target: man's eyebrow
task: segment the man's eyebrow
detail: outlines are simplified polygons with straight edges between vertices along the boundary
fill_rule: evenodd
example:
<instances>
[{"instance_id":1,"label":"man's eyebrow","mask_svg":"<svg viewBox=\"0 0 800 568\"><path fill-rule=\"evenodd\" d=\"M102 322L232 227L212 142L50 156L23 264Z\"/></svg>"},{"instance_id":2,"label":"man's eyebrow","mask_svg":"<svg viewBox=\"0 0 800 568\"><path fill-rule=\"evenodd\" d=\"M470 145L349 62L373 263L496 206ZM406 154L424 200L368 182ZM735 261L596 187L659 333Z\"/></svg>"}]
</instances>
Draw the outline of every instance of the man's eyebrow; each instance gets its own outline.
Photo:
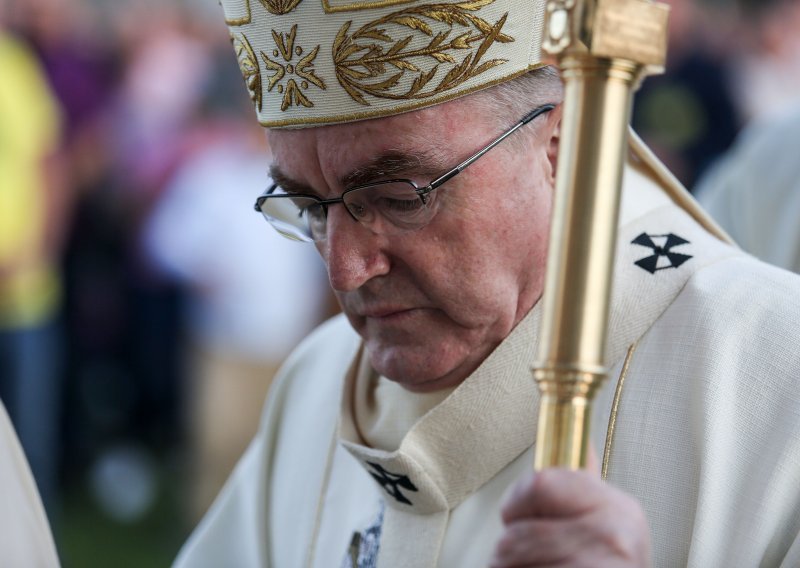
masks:
<instances>
[{"instance_id":1,"label":"man's eyebrow","mask_svg":"<svg viewBox=\"0 0 800 568\"><path fill-rule=\"evenodd\" d=\"M419 174L428 174L439 173L442 169L436 156L426 152L417 152L413 154L397 151L389 151L373 158L363 165L343 176L340 180L342 187L346 188L365 184L395 175L412 173Z\"/></svg>"},{"instance_id":2,"label":"man's eyebrow","mask_svg":"<svg viewBox=\"0 0 800 568\"><path fill-rule=\"evenodd\" d=\"M430 153L416 153L412 154L396 151L390 151L373 158L363 165L344 175L340 180L341 188L347 188L365 184L394 175L414 173L419 175L440 173L443 169L438 155ZM296 181L280 170L279 166L272 164L269 172L273 182L289 193L320 195L317 191L303 183Z\"/></svg>"},{"instance_id":3,"label":"man's eyebrow","mask_svg":"<svg viewBox=\"0 0 800 568\"><path fill-rule=\"evenodd\" d=\"M272 164L269 169L269 174L273 182L289 193L314 194L316 193L307 186L294 180L280 170L277 165Z\"/></svg>"}]
</instances>

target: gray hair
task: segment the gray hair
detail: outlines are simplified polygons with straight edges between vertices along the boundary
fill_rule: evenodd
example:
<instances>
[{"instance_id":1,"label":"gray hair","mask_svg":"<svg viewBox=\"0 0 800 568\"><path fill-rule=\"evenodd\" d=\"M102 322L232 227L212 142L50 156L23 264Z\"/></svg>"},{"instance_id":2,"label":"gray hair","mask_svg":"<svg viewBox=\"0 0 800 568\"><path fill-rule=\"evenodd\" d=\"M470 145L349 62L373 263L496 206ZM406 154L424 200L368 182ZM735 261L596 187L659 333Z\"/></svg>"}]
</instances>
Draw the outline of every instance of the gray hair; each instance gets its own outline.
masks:
<instances>
[{"instance_id":1,"label":"gray hair","mask_svg":"<svg viewBox=\"0 0 800 568\"><path fill-rule=\"evenodd\" d=\"M521 117L535 107L547 103L560 103L563 98L563 88L558 69L552 66L545 66L522 75L510 81L502 83L483 93L495 114L513 119Z\"/></svg>"},{"instance_id":2,"label":"gray hair","mask_svg":"<svg viewBox=\"0 0 800 568\"><path fill-rule=\"evenodd\" d=\"M560 104L563 99L563 87L558 69L552 66L545 66L526 73L516 78L479 92L470 97L480 113L493 118L497 123L497 130L506 129L536 107L548 103ZM529 141L531 137L517 134L505 144L520 147L521 142ZM533 132L532 130L524 129L520 132Z\"/></svg>"}]
</instances>

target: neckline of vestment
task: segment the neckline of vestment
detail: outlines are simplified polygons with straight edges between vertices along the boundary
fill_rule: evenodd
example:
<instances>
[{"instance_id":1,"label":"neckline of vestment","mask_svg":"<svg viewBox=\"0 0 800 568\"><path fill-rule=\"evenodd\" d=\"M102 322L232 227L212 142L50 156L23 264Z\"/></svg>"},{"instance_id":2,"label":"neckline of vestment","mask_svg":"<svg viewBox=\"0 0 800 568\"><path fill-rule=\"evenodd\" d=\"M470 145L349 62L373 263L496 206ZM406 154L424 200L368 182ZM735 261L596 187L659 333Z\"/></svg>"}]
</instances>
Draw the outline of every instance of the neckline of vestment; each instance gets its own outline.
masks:
<instances>
[{"instance_id":1,"label":"neckline of vestment","mask_svg":"<svg viewBox=\"0 0 800 568\"><path fill-rule=\"evenodd\" d=\"M470 376L439 404L424 414L411 428L394 451L371 448L364 443L354 419L354 405L367 396L366 391L375 386L377 380L365 354L352 366L344 385L339 427L340 442L378 482L406 478L415 489L405 491L387 482L383 487L394 488L404 496L400 500L389 493L388 505L417 515L451 510L534 443L539 396L531 374L536 352L541 315L541 301L523 319L509 335ZM719 258L738 252L722 244L702 229L645 177L628 167L621 211L613 296L610 313L610 327L606 358L610 368L622 359L628 348L646 332L671 302L695 270ZM652 271L641 262L647 255L660 254L665 249L650 249L640 244L643 234L656 241L670 233L687 241L684 247L675 246L675 252L689 258L673 269Z\"/></svg>"}]
</instances>

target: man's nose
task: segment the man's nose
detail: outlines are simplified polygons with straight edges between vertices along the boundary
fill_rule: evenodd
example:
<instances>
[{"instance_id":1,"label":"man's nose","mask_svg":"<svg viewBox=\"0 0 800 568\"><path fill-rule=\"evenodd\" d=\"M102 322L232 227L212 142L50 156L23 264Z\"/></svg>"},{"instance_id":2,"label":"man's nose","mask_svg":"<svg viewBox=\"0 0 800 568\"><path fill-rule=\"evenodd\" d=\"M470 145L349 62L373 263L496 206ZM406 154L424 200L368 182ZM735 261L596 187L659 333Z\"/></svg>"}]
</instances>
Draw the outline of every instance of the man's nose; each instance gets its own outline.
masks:
<instances>
[{"instance_id":1,"label":"man's nose","mask_svg":"<svg viewBox=\"0 0 800 568\"><path fill-rule=\"evenodd\" d=\"M384 236L373 233L369 228L354 220L343 206L329 207L326 226L327 240L319 246L326 263L331 287L338 292L347 292L355 290L374 277L388 274L390 263L383 246Z\"/></svg>"}]
</instances>

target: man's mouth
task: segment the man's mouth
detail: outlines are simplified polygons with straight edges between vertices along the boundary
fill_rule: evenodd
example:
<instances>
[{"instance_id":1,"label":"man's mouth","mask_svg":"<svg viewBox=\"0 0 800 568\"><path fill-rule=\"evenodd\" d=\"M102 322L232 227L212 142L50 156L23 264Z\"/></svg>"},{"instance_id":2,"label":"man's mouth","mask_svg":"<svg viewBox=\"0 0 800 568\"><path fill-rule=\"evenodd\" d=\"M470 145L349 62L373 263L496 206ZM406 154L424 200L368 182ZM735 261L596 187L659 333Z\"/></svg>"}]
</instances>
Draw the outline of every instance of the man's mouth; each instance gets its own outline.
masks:
<instances>
[{"instance_id":1,"label":"man's mouth","mask_svg":"<svg viewBox=\"0 0 800 568\"><path fill-rule=\"evenodd\" d=\"M399 316L412 311L416 308L386 306L388 307L375 308L364 310L361 313L362 317L376 319L387 319Z\"/></svg>"}]
</instances>

